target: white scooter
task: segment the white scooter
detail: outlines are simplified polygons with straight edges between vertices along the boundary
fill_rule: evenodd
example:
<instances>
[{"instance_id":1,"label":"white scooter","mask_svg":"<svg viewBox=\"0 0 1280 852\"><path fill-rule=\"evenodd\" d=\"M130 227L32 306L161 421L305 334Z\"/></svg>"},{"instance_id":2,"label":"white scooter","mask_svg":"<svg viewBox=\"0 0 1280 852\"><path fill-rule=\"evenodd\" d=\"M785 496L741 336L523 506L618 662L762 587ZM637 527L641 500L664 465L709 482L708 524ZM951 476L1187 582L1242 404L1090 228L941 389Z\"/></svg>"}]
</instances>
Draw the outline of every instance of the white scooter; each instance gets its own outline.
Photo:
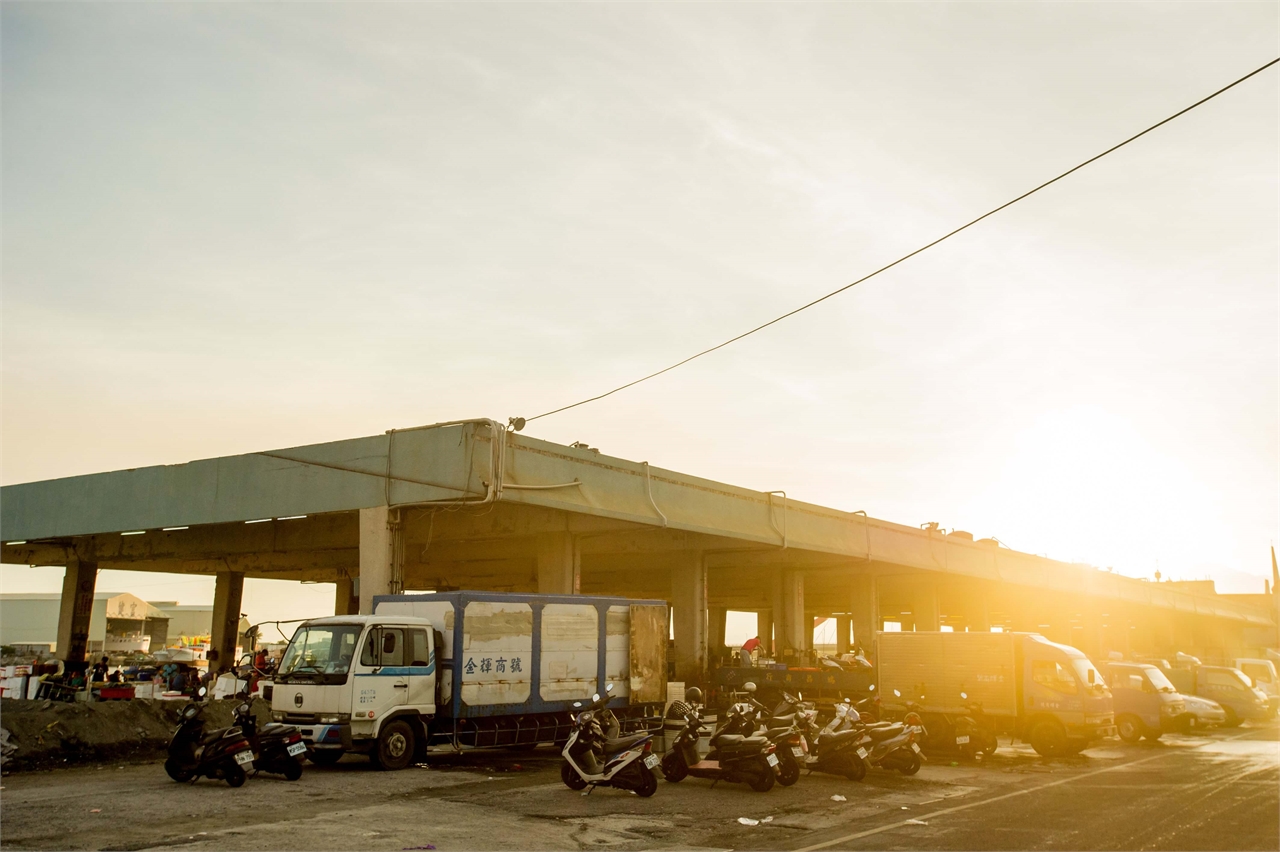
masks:
<instances>
[{"instance_id":1,"label":"white scooter","mask_svg":"<svg viewBox=\"0 0 1280 852\"><path fill-rule=\"evenodd\" d=\"M660 758L652 752L652 734L644 733L626 737L617 737L618 727L616 719L606 707L613 684L608 684L605 697L595 694L590 705L578 713L575 726L562 752L561 779L572 790L582 790L588 787L609 786L632 791L643 797L652 796L657 789L657 780L653 770L660 764ZM582 707L581 702L574 702L575 709Z\"/></svg>"}]
</instances>

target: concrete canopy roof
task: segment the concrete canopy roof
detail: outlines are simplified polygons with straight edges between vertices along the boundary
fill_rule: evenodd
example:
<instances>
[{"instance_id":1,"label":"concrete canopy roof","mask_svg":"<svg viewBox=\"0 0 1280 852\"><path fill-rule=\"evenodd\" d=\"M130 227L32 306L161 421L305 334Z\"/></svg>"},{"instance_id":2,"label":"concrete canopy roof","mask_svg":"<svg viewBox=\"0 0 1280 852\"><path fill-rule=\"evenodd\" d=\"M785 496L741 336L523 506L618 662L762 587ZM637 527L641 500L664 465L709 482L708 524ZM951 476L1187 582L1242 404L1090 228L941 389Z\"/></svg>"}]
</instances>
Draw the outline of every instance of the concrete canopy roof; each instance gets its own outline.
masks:
<instances>
[{"instance_id":1,"label":"concrete canopy roof","mask_svg":"<svg viewBox=\"0 0 1280 852\"><path fill-rule=\"evenodd\" d=\"M161 559L164 528L233 524L341 513L383 505L449 508L507 506L513 511L566 513L572 521L612 522L612 530L662 530L684 534L708 552L722 550L779 564L818 564L864 571L893 568L983 579L1265 625L1272 624L1267 614L1248 606L978 542L787 498L782 492L764 493L509 432L493 421L477 420L390 431L381 435L278 450L7 486L0 490L0 520L5 564L62 564L68 549L94 548L93 558L150 559L152 570L203 571L216 570L190 559ZM339 544L315 557L315 566L336 564ZM262 524L274 544L285 524ZM240 538L269 537L246 525Z\"/></svg>"}]
</instances>

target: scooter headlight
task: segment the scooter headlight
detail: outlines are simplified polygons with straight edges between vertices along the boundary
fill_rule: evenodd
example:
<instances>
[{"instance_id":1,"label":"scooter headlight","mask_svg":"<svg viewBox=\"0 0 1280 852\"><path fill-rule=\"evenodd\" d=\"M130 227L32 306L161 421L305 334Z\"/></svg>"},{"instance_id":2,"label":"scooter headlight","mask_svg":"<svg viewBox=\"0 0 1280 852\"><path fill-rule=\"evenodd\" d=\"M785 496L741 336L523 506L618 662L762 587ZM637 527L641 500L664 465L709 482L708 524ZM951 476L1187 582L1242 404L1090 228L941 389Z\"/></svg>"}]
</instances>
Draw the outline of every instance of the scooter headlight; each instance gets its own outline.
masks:
<instances>
[{"instance_id":1,"label":"scooter headlight","mask_svg":"<svg viewBox=\"0 0 1280 852\"><path fill-rule=\"evenodd\" d=\"M237 714L242 715L247 715L249 712L249 705L246 703L242 703L237 709Z\"/></svg>"}]
</instances>

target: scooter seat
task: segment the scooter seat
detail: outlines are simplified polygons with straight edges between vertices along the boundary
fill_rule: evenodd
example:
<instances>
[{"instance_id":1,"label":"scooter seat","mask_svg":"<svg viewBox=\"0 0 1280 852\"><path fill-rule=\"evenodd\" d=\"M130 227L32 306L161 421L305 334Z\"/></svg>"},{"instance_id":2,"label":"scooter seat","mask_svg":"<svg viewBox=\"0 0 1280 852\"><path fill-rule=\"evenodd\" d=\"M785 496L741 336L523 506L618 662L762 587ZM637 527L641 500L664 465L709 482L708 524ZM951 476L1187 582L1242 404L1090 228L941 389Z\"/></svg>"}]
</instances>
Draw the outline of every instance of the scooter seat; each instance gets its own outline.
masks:
<instances>
[{"instance_id":1,"label":"scooter seat","mask_svg":"<svg viewBox=\"0 0 1280 852\"><path fill-rule=\"evenodd\" d=\"M833 745L845 742L851 739L856 739L860 738L860 732L853 730L846 730L826 734L821 738L821 742L825 745Z\"/></svg>"},{"instance_id":2,"label":"scooter seat","mask_svg":"<svg viewBox=\"0 0 1280 852\"><path fill-rule=\"evenodd\" d=\"M726 734L718 738L716 745L721 748L763 747L768 746L769 742L767 738L763 736L757 735L746 736L733 734Z\"/></svg>"},{"instance_id":3,"label":"scooter seat","mask_svg":"<svg viewBox=\"0 0 1280 852\"><path fill-rule=\"evenodd\" d=\"M783 727L779 727L771 728L767 731L766 736L768 739L772 740L780 736L786 735L792 731L792 726L785 726Z\"/></svg>"},{"instance_id":4,"label":"scooter seat","mask_svg":"<svg viewBox=\"0 0 1280 852\"><path fill-rule=\"evenodd\" d=\"M788 727L794 724L795 720L795 713L785 715L772 717L769 722L769 727Z\"/></svg>"},{"instance_id":5,"label":"scooter seat","mask_svg":"<svg viewBox=\"0 0 1280 852\"><path fill-rule=\"evenodd\" d=\"M890 739L901 734L905 729L904 725L900 723L896 723L885 727L868 729L867 732L873 741L881 741Z\"/></svg>"},{"instance_id":6,"label":"scooter seat","mask_svg":"<svg viewBox=\"0 0 1280 852\"><path fill-rule=\"evenodd\" d=\"M623 737L606 741L604 746L606 754L615 754L629 749L639 744L651 736L650 734L639 734L631 736Z\"/></svg>"}]
</instances>

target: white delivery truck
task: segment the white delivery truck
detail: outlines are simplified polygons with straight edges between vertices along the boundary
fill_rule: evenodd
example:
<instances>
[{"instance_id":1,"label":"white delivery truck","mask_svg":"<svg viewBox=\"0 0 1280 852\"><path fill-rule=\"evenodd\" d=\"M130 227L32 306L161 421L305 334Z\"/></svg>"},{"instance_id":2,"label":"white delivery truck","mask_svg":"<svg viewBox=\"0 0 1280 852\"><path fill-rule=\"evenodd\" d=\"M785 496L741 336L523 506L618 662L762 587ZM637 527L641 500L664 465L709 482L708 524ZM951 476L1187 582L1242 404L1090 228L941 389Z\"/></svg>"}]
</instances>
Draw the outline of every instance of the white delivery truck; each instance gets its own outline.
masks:
<instances>
[{"instance_id":1,"label":"white delivery truck","mask_svg":"<svg viewBox=\"0 0 1280 852\"><path fill-rule=\"evenodd\" d=\"M306 621L296 630L277 670L271 698L274 719L299 726L313 763L334 763L346 752L367 753L381 768L400 769L425 758L427 744L526 747L567 740L572 724L572 704L613 687L610 707L626 731L659 729L666 695L667 603L606 597L537 595L462 591L375 597L373 615L337 616Z\"/></svg>"}]
</instances>

